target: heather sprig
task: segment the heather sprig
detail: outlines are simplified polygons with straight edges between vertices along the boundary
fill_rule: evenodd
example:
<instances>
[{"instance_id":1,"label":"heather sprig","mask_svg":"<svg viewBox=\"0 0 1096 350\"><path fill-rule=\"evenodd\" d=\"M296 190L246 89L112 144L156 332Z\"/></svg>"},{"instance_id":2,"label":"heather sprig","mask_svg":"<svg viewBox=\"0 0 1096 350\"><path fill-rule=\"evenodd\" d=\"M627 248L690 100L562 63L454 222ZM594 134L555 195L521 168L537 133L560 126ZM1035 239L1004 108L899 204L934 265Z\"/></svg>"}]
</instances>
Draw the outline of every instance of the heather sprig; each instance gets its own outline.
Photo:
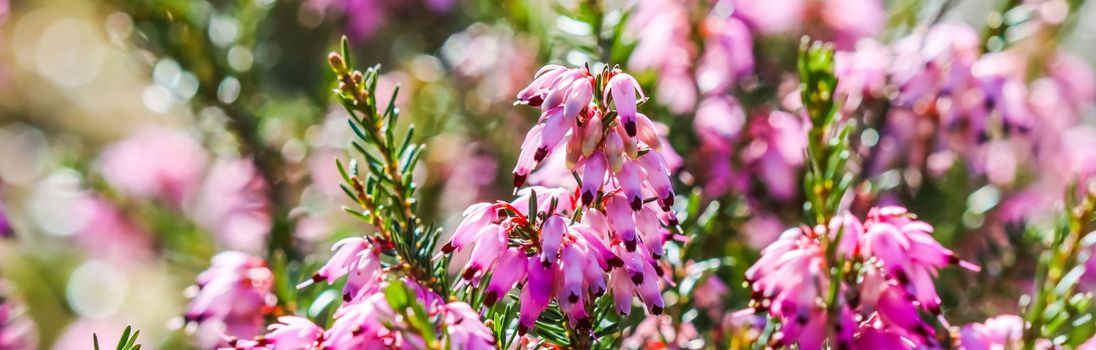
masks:
<instances>
[{"instance_id":1,"label":"heather sprig","mask_svg":"<svg viewBox=\"0 0 1096 350\"><path fill-rule=\"evenodd\" d=\"M846 168L850 156L849 135L855 126L854 121L844 119L836 95L838 82L834 70L834 51L832 47L817 41L812 43L805 36L801 44L797 65L800 81L800 95L805 113L812 124L808 134L806 153L807 165L804 176L805 211L808 224L837 230L818 235L828 269L821 272L829 275L832 281L841 281L846 273L850 272L843 262L845 257L839 256L835 242L841 242L847 228L842 225L835 226L829 221L837 216L841 202L854 177ZM838 283L831 283L824 300L832 317L839 312L841 301L838 296L840 292Z\"/></svg>"},{"instance_id":2,"label":"heather sprig","mask_svg":"<svg viewBox=\"0 0 1096 350\"><path fill-rule=\"evenodd\" d=\"M343 180L342 189L358 207L345 210L373 226L379 235L370 239L379 250L394 252L398 259L389 266L405 270L408 274L443 295L448 293L445 272L448 259L432 259L441 230L423 223L416 214L415 185L412 175L424 153L425 146L413 141L414 127L410 125L400 138L396 136L400 111L395 105L399 87L394 90L386 106L380 106L376 94L379 66L371 67L363 72L351 68L348 39L343 38L341 53L330 53L329 64L336 76L337 86L333 95L349 114L348 124L356 136L351 145L364 160L351 159L345 167L341 161L335 161Z\"/></svg>"},{"instance_id":3,"label":"heather sprig","mask_svg":"<svg viewBox=\"0 0 1096 350\"><path fill-rule=\"evenodd\" d=\"M800 94L805 112L812 124L808 132L807 151L808 164L804 176L805 206L808 222L814 224L826 224L826 218L832 217L839 211L839 206L854 177L846 168L852 153L849 146L849 136L855 128L854 119L845 119L841 112L840 104L836 98L837 79L834 73L834 54L832 46L818 42L811 42L805 37L801 45L799 59L797 64L800 80Z\"/></svg>"},{"instance_id":4,"label":"heather sprig","mask_svg":"<svg viewBox=\"0 0 1096 350\"><path fill-rule=\"evenodd\" d=\"M809 164L805 177L807 224L785 231L779 239L761 252L761 257L745 274L752 293L751 307L768 315L770 323L778 326L766 328L759 340L772 346L789 346L796 344L801 348L904 348L941 346L935 326L921 314L941 315L940 298L937 294L934 282L940 268L956 265L978 272L979 267L959 259L954 252L942 246L932 235L934 228L903 208L894 206L872 208L862 221L840 206L852 177L846 168L849 158L848 135L853 127L851 121L843 120L833 96L837 81L833 74L833 50L817 43L810 46L804 41L799 64L803 104L812 126L808 133L807 153Z\"/></svg>"},{"instance_id":5,"label":"heather sprig","mask_svg":"<svg viewBox=\"0 0 1096 350\"><path fill-rule=\"evenodd\" d=\"M1086 273L1085 259L1089 259L1084 251L1092 246L1092 238L1096 236L1096 188L1090 187L1080 192L1075 183L1065 194L1064 212L1055 224L1049 247L1040 258L1034 283L1035 289L1032 295L1022 299L1025 324L1023 331L1023 349L1035 349L1041 339L1052 339L1056 343L1076 346L1090 337L1096 329L1090 327L1094 313L1092 292L1077 292L1079 279Z\"/></svg>"}]
</instances>

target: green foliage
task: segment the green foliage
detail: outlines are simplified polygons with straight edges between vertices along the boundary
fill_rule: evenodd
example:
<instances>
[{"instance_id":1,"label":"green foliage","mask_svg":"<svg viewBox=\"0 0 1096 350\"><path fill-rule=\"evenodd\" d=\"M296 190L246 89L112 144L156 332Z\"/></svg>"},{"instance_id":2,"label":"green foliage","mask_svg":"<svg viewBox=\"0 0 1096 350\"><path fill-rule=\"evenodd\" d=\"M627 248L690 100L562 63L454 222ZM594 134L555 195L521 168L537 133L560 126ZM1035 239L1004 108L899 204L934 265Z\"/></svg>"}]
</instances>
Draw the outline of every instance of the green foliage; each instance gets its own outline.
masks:
<instances>
[{"instance_id":1,"label":"green foliage","mask_svg":"<svg viewBox=\"0 0 1096 350\"><path fill-rule=\"evenodd\" d=\"M133 331L131 326L127 326L124 330L116 345L116 350L139 350L142 345L137 343L137 339L140 333L140 330ZM93 345L95 350L100 350L100 346L97 334L93 334Z\"/></svg>"},{"instance_id":2,"label":"green foliage","mask_svg":"<svg viewBox=\"0 0 1096 350\"><path fill-rule=\"evenodd\" d=\"M1076 289L1080 278L1085 272L1083 249L1090 247L1096 231L1096 191L1089 191L1084 199L1076 199L1078 191L1075 184L1066 193L1065 213L1058 221L1053 233L1049 247L1040 258L1035 281L1036 291L1025 308L1024 349L1034 349L1040 339L1051 339L1058 344L1076 346L1090 338L1096 331L1093 326L1093 317L1096 310L1093 306L1093 296L1091 292L1076 293Z\"/></svg>"},{"instance_id":3,"label":"green foliage","mask_svg":"<svg viewBox=\"0 0 1096 350\"><path fill-rule=\"evenodd\" d=\"M804 108L810 118L811 128L808 133L807 152L808 166L804 176L805 208L808 224L825 224L827 220L835 215L841 200L855 178L846 168L851 155L849 137L855 127L855 122L842 120L839 103L835 100L837 79L834 74L833 47L819 42L810 43L808 39L803 39L798 64L800 79L800 93Z\"/></svg>"}]
</instances>

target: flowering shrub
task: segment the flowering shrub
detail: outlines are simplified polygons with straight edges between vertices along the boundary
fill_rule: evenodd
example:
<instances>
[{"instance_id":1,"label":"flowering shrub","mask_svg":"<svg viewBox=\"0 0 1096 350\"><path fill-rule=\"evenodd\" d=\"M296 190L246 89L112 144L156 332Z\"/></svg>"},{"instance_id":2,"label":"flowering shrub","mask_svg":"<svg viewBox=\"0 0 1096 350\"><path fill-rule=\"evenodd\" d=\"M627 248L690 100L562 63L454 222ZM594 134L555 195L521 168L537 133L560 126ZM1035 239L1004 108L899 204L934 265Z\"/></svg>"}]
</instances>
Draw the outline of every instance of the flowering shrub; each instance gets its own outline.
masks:
<instances>
[{"instance_id":1,"label":"flowering shrub","mask_svg":"<svg viewBox=\"0 0 1096 350\"><path fill-rule=\"evenodd\" d=\"M1085 54L1081 0L1003 1L982 25L969 24L970 5L952 1L810 0L681 0L505 2L344 0L226 1L118 0L75 6L0 2L0 23L15 23L0 38L13 52L0 59L0 257L0 350L97 348L121 332L116 348L283 350L463 349L1094 349L1096 205L1096 76Z\"/></svg>"}]
</instances>

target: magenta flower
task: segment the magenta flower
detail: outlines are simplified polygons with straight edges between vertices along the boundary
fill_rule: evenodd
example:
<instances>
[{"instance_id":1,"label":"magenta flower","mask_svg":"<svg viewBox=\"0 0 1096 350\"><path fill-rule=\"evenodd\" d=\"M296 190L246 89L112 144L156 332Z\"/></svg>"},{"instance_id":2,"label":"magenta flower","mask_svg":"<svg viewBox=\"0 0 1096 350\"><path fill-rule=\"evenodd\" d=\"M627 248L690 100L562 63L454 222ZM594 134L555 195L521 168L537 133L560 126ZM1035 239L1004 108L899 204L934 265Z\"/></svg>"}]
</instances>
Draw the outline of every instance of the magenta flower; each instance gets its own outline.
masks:
<instances>
[{"instance_id":1,"label":"magenta flower","mask_svg":"<svg viewBox=\"0 0 1096 350\"><path fill-rule=\"evenodd\" d=\"M983 323L976 323L965 325L960 329L959 340L959 344L963 349L974 350L985 350L1010 348L1018 345L1022 343L1023 330L1025 322L1021 317L1014 315L1002 315L988 319Z\"/></svg>"},{"instance_id":2,"label":"magenta flower","mask_svg":"<svg viewBox=\"0 0 1096 350\"><path fill-rule=\"evenodd\" d=\"M735 169L731 160L736 147L734 143L739 139L747 119L744 111L735 99L729 96L708 97L700 103L693 121L693 128L700 142L699 151L695 156L706 161L700 162L698 172L704 185L704 192L706 196L713 197L721 195L732 189L739 193L746 192L748 176L742 169Z\"/></svg>"},{"instance_id":3,"label":"magenta flower","mask_svg":"<svg viewBox=\"0 0 1096 350\"><path fill-rule=\"evenodd\" d=\"M375 289L356 302L343 304L334 315L335 319L330 328L325 331L319 348L337 350L348 349L414 349L417 345L422 346L422 339L408 339L403 333L386 328L385 322L398 328L403 323L396 320L394 313L384 297L384 293Z\"/></svg>"},{"instance_id":4,"label":"magenta flower","mask_svg":"<svg viewBox=\"0 0 1096 350\"><path fill-rule=\"evenodd\" d=\"M840 51L835 53L834 62L834 72L838 79L838 93L843 95L844 101L842 108L847 112L855 110L865 98L876 98L883 97L887 83L887 76L891 61L890 50L873 40L866 39L857 42L855 51Z\"/></svg>"},{"instance_id":5,"label":"magenta flower","mask_svg":"<svg viewBox=\"0 0 1096 350\"><path fill-rule=\"evenodd\" d=\"M863 38L870 38L881 32L884 28L888 19L883 0L826 0L821 6L821 12L820 16L830 33L830 39L839 47L845 48L854 46Z\"/></svg>"},{"instance_id":6,"label":"magenta flower","mask_svg":"<svg viewBox=\"0 0 1096 350\"><path fill-rule=\"evenodd\" d=\"M898 337L903 343L920 344L935 344L933 327L920 317L921 304L912 301L912 296L893 279L888 279L882 272L875 268L868 268L858 289L861 300L858 311L863 314L872 315L873 320L862 327L877 329L882 333L890 335L885 337L881 333L874 336L886 338Z\"/></svg>"},{"instance_id":7,"label":"magenta flower","mask_svg":"<svg viewBox=\"0 0 1096 350\"><path fill-rule=\"evenodd\" d=\"M705 96L716 96L728 92L741 77L753 71L754 67L753 44L753 36L748 26L736 17L726 17L708 16L703 23L703 28L706 33L704 54L697 65L696 80L700 90Z\"/></svg>"},{"instance_id":8,"label":"magenta flower","mask_svg":"<svg viewBox=\"0 0 1096 350\"><path fill-rule=\"evenodd\" d=\"M426 348L427 340L409 324L407 318L393 309L386 299L383 291L387 284L381 284L373 288L360 298L342 305L336 313L334 322L331 327L315 338L319 349L343 350L372 349L419 349ZM435 333L445 333L448 343L446 348L461 349L493 349L495 342L492 332L480 321L480 315L463 302L443 303L443 299L437 294L410 281L394 281L389 283L406 283L416 297L411 302L423 307L428 316ZM316 330L303 323L295 329L295 334L307 336L287 339L308 341Z\"/></svg>"},{"instance_id":9,"label":"magenta flower","mask_svg":"<svg viewBox=\"0 0 1096 350\"><path fill-rule=\"evenodd\" d=\"M751 142L743 152L742 156L746 162L756 169L770 194L778 199L786 201L791 199L799 193L799 170L803 164L806 145L806 123L800 117L781 111L773 111L765 117L752 119L749 128Z\"/></svg>"},{"instance_id":10,"label":"magenta flower","mask_svg":"<svg viewBox=\"0 0 1096 350\"><path fill-rule=\"evenodd\" d=\"M853 338L852 349L879 349L912 350L922 348L921 344L918 344L903 336L900 330L891 329L881 324L877 317L865 322L857 329Z\"/></svg>"},{"instance_id":11,"label":"magenta flower","mask_svg":"<svg viewBox=\"0 0 1096 350\"><path fill-rule=\"evenodd\" d=\"M15 236L15 232L9 220L4 206L0 202L0 238L10 238Z\"/></svg>"},{"instance_id":12,"label":"magenta flower","mask_svg":"<svg viewBox=\"0 0 1096 350\"><path fill-rule=\"evenodd\" d=\"M661 294L660 270L655 265L668 235L658 209L651 204L642 204L639 211L633 210L623 194L616 190L609 192L614 194L582 209L580 222L571 222L578 205L571 191L534 187L524 189L513 202L483 203L472 206L450 240L442 248L443 252L461 251L472 245L472 255L464 267L462 278L474 287L480 284L480 277L488 273L492 276L485 290L485 304L490 306L506 295L515 285L521 285L519 331L523 334L532 329L539 314L554 300L574 325L589 324L592 313L590 301L612 290L619 313L626 314L631 311L632 298L637 295L654 315L660 313L665 306ZM531 215L527 212L532 195L536 193L538 213Z\"/></svg>"},{"instance_id":13,"label":"magenta flower","mask_svg":"<svg viewBox=\"0 0 1096 350\"><path fill-rule=\"evenodd\" d=\"M977 272L977 266L961 261L931 237L932 227L913 218L903 207L872 208L865 223L846 213L830 219L828 227L790 229L763 251L761 257L745 274L752 291L753 307L781 320L781 337L775 340L782 345L799 344L800 348L818 348L826 338L856 347L889 344L903 348L936 347L934 328L921 317L923 310L939 314L939 298L935 293L934 278L938 268L955 263ZM843 281L831 281L828 254L842 260L865 262L860 269L849 272L859 276L855 285ZM826 295L833 287L848 300L834 300L835 305L825 305ZM822 237L827 237L828 248L824 247Z\"/></svg>"},{"instance_id":14,"label":"magenta flower","mask_svg":"<svg viewBox=\"0 0 1096 350\"><path fill-rule=\"evenodd\" d=\"M766 311L771 315L782 320L781 336L773 342L782 345L798 344L802 349L819 349L828 335L828 311L817 303L831 287L823 249L813 234L802 227L785 231L778 240L762 251L762 256L746 273L746 279L751 288L755 309ZM843 306L834 329L843 330L838 340L847 343L851 340L851 332L855 324L849 311Z\"/></svg>"},{"instance_id":15,"label":"magenta flower","mask_svg":"<svg viewBox=\"0 0 1096 350\"><path fill-rule=\"evenodd\" d=\"M521 187L536 166L565 144L567 165L581 171L580 199L584 205L591 205L607 184L622 187L629 197L628 202L633 210L639 210L645 191L653 192L664 211L668 211L673 204L674 194L669 177L671 166L660 152L663 144L658 125L636 110L639 101L646 98L635 79L617 69L604 73L603 93L595 103L593 95L595 76L585 68L568 68L550 65L541 69L532 83L517 95L518 102L541 108L543 113L538 123L527 134L514 171L514 187ZM611 111L600 109L611 105L616 109ZM615 110L616 117L608 120L604 119L610 117Z\"/></svg>"},{"instance_id":16,"label":"magenta flower","mask_svg":"<svg viewBox=\"0 0 1096 350\"><path fill-rule=\"evenodd\" d=\"M874 258L880 262L886 274L893 278L927 309L935 313L939 313L939 299L933 281L939 268L952 264L957 264L971 271L980 271L979 267L959 259L953 252L942 246L932 237L933 227L927 223L915 220L914 216L901 207L885 207L871 209L864 224L864 233L861 244L862 253L867 258Z\"/></svg>"},{"instance_id":17,"label":"magenta flower","mask_svg":"<svg viewBox=\"0 0 1096 350\"><path fill-rule=\"evenodd\" d=\"M202 336L206 341L205 347L213 347L216 339L237 338L251 338L261 333L265 315L269 314L276 302L272 289L274 284L272 272L263 259L238 252L230 251L220 253L213 258L211 267L198 275L193 295L187 306L184 320L195 325L200 332L213 332Z\"/></svg>"},{"instance_id":18,"label":"magenta flower","mask_svg":"<svg viewBox=\"0 0 1096 350\"><path fill-rule=\"evenodd\" d=\"M370 290L381 280L380 249L367 238L352 237L341 240L333 245L332 249L335 253L324 266L319 269L313 276L311 280L301 283L297 288L302 288L315 282L326 282L331 284L343 276L348 276L343 289L343 301L349 301L359 296L364 291Z\"/></svg>"},{"instance_id":19,"label":"magenta flower","mask_svg":"<svg viewBox=\"0 0 1096 350\"><path fill-rule=\"evenodd\" d=\"M268 333L254 339L234 339L229 342L228 346L220 350L251 350L310 349L317 349L323 338L324 330L306 318L293 316L284 316L277 319L279 322L268 327Z\"/></svg>"},{"instance_id":20,"label":"magenta flower","mask_svg":"<svg viewBox=\"0 0 1096 350\"><path fill-rule=\"evenodd\" d=\"M454 349L485 350L491 350L496 348L493 334L480 320L480 315L467 304L462 302L452 302L438 307L442 317L443 327L448 337L449 348Z\"/></svg>"}]
</instances>

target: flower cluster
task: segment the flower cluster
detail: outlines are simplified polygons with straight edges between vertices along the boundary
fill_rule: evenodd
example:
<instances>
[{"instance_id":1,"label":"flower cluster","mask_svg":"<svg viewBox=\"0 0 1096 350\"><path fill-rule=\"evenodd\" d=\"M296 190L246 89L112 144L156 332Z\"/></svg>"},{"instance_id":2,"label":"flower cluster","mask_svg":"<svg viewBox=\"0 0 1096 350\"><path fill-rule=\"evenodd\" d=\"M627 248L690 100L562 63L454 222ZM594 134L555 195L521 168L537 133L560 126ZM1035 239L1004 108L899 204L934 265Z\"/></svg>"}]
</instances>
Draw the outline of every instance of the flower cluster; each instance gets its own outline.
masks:
<instances>
[{"instance_id":1,"label":"flower cluster","mask_svg":"<svg viewBox=\"0 0 1096 350\"><path fill-rule=\"evenodd\" d=\"M645 303L652 314L661 314L665 305L659 290L663 271L657 260L663 253L663 245L670 233L663 227L666 217L652 204L643 205L639 211L633 211L620 193L607 196L590 208L576 213L576 195L564 189L531 187L523 190L513 202L481 203L470 207L450 241L441 248L443 252L459 251L472 246L471 256L462 273L462 278L478 288L484 275L490 273L491 277L485 289L485 304L490 306L505 296L516 285L521 285L521 307L519 332L524 334L554 299L573 324L589 326L591 302L607 292L612 292L618 314L630 314L633 296L637 296ZM528 208L547 208L531 214Z\"/></svg>"},{"instance_id":2,"label":"flower cluster","mask_svg":"<svg viewBox=\"0 0 1096 350\"><path fill-rule=\"evenodd\" d=\"M779 240L764 250L761 257L748 271L746 277L752 287L755 309L766 311L781 321L781 334L773 341L785 345L797 343L803 348L818 348L827 337L828 327L833 327L835 340L847 345L900 344L934 345L933 327L919 315L922 311L939 314L940 299L936 292L933 280L940 268L955 264L977 272L978 267L957 258L953 252L940 245L932 236L933 227L916 219L903 208L896 207L873 208L863 223L848 213L831 219L828 227L799 228L786 231ZM833 255L846 262L843 266L831 266L831 259L826 255L831 250ZM848 269L844 279L833 280L832 269ZM844 295L844 301L835 299Z\"/></svg>"},{"instance_id":3,"label":"flower cluster","mask_svg":"<svg viewBox=\"0 0 1096 350\"><path fill-rule=\"evenodd\" d=\"M961 164L973 173L984 176L987 183L1003 189L1028 187L1007 201L1005 216L1012 219L1040 213L1070 181L1096 173L1096 155L1088 144L1095 132L1081 121L1084 109L1096 101L1093 69L1067 53L1053 50L1038 52L1019 47L997 52L986 52L977 29L961 24L942 23L912 34L889 45L863 39L850 51L838 52L835 57L839 88L847 112L874 108L868 101L884 101L888 106L879 126L880 140L864 167L869 174L879 174L896 167L904 167L935 178ZM1027 164L1053 170L1033 179L1025 177ZM1048 20L1037 16L1031 22L1038 23Z\"/></svg>"},{"instance_id":4,"label":"flower cluster","mask_svg":"<svg viewBox=\"0 0 1096 350\"><path fill-rule=\"evenodd\" d=\"M555 65L549 65L541 69L532 83L517 94L518 102L541 108L542 114L537 124L530 130L523 143L521 152L514 170L514 187L521 187L534 167L563 144L568 169L581 169L582 177L580 198L583 205L590 205L599 194L606 183L617 186L623 191L632 210L639 210L643 203L645 191L653 192L664 211L669 211L674 202L674 194L669 177L670 167L663 155L658 152L663 146L657 125L645 115L637 112L638 99L647 99L634 78L618 69L605 70L596 76L587 68L567 68ZM610 104L616 107L612 110L607 109Z\"/></svg>"},{"instance_id":5,"label":"flower cluster","mask_svg":"<svg viewBox=\"0 0 1096 350\"><path fill-rule=\"evenodd\" d=\"M258 335L262 330L266 316L271 314L276 304L276 298L272 291L274 284L274 275L263 259L234 251L226 251L213 256L211 267L198 275L196 285L191 288L191 300L187 306L184 318L187 323L203 330L200 335L208 338L199 339L203 346L208 348L227 341L221 337L249 338Z\"/></svg>"},{"instance_id":6,"label":"flower cluster","mask_svg":"<svg viewBox=\"0 0 1096 350\"><path fill-rule=\"evenodd\" d=\"M342 277L347 277L343 289L343 300L348 302L354 300L361 300L364 294L373 290L382 281L380 256L382 247L374 243L373 239L362 237L351 237L338 241L330 249L335 252L329 260L318 271L313 274L312 279L299 284L297 288L302 288L316 282L325 282L332 284Z\"/></svg>"},{"instance_id":7,"label":"flower cluster","mask_svg":"<svg viewBox=\"0 0 1096 350\"><path fill-rule=\"evenodd\" d=\"M268 333L251 339L233 339L225 349L252 350L296 349L323 349L340 350L363 349L413 349L436 348L428 345L438 341L428 335L441 332L447 340L449 348L483 350L495 349L493 335L479 319L479 314L464 302L454 302L444 303L439 295L411 281L396 280L376 284L362 291L360 298L344 304L335 312L333 325L325 330L306 318L296 317L281 317L278 324L270 325ZM404 304L392 305L401 298Z\"/></svg>"},{"instance_id":8,"label":"flower cluster","mask_svg":"<svg viewBox=\"0 0 1096 350\"><path fill-rule=\"evenodd\" d=\"M618 314L630 314L634 295L640 297L651 314L661 314L666 305L661 294L663 268L658 264L670 232L665 228L678 224L672 209L674 194L670 180L670 166L664 158L660 127L636 109L645 96L634 78L616 68L595 74L587 68L568 68L550 64L539 71L531 84L518 93L517 102L540 108L543 115L527 135L514 171L514 187L522 187L535 167L556 152L564 152L566 165L581 182L576 190L535 186L523 189L513 202L480 203L469 207L451 239L441 248L443 253L473 249L461 275L464 281L478 289L484 276L491 276L484 291L485 304L489 306L506 297L515 285L521 286L518 332L524 334L533 328L540 314L554 301L576 330L592 331L594 300L611 292Z\"/></svg>"}]
</instances>

